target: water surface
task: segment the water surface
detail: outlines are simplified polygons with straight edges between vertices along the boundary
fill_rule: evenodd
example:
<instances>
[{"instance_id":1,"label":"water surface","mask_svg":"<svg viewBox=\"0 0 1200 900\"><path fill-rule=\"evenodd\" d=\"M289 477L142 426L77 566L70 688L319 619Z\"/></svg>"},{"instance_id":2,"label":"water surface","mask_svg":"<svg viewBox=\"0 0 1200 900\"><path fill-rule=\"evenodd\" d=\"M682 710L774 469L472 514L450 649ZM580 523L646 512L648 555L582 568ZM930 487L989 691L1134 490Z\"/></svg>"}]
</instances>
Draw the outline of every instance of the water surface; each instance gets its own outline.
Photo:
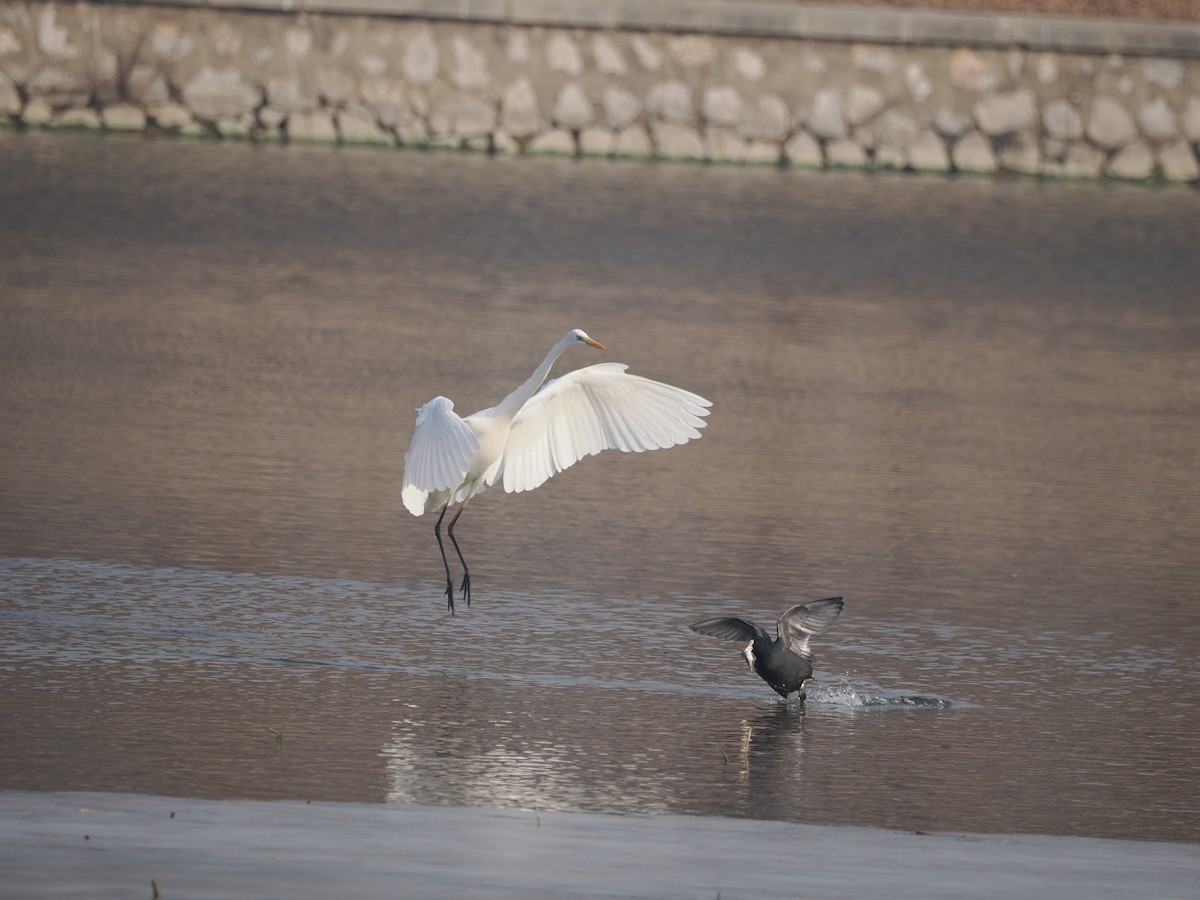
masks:
<instances>
[{"instance_id":1,"label":"water surface","mask_svg":"<svg viewBox=\"0 0 1200 900\"><path fill-rule=\"evenodd\" d=\"M0 713L0 788L124 791L215 797L357 800L641 813L695 813L886 827L1198 840L1200 495L1200 380L1200 206L1190 190L478 157L0 133ZM445 611L432 519L412 519L399 503L402 460L416 407L442 393L463 413L491 405L522 381L563 332L578 325L612 349L604 358L708 396L715 404L703 440L667 452L589 458L530 494L488 493L471 504L458 530L474 576L475 604L452 620ZM841 621L815 644L819 682L805 707L784 704L743 665L737 647L692 635L688 622L728 613L769 623L791 603L839 594L848 601ZM602 360L573 349L562 369Z\"/></svg>"}]
</instances>

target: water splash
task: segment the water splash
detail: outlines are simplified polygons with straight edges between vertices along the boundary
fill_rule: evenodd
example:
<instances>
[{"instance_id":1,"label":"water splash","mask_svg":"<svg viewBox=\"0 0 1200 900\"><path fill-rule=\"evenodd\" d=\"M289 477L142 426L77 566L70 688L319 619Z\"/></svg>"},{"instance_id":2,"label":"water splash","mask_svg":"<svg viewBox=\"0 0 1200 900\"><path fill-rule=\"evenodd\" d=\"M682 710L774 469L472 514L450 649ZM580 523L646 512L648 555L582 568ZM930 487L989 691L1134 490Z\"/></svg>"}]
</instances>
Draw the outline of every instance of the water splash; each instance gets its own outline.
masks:
<instances>
[{"instance_id":1,"label":"water splash","mask_svg":"<svg viewBox=\"0 0 1200 900\"><path fill-rule=\"evenodd\" d=\"M838 709L850 709L870 707L921 708L943 709L961 707L966 704L943 697L884 693L873 693L857 688L847 680L840 680L834 683L815 685L808 687L806 703Z\"/></svg>"}]
</instances>

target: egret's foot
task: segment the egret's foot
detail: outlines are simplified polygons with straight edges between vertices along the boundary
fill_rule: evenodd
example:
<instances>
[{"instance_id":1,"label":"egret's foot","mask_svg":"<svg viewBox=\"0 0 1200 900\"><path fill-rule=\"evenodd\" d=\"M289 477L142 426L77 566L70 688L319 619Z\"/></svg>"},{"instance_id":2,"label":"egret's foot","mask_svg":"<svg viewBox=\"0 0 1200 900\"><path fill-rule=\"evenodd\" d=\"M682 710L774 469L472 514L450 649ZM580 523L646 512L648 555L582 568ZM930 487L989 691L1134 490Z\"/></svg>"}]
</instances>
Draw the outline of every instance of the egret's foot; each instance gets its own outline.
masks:
<instances>
[{"instance_id":1,"label":"egret's foot","mask_svg":"<svg viewBox=\"0 0 1200 900\"><path fill-rule=\"evenodd\" d=\"M466 600L468 607L471 605L471 584L469 572L465 572L460 588L460 593Z\"/></svg>"},{"instance_id":2,"label":"egret's foot","mask_svg":"<svg viewBox=\"0 0 1200 900\"><path fill-rule=\"evenodd\" d=\"M453 616L455 613L454 597L453 590L453 586L451 582L448 582L444 595L447 601L447 609Z\"/></svg>"}]
</instances>

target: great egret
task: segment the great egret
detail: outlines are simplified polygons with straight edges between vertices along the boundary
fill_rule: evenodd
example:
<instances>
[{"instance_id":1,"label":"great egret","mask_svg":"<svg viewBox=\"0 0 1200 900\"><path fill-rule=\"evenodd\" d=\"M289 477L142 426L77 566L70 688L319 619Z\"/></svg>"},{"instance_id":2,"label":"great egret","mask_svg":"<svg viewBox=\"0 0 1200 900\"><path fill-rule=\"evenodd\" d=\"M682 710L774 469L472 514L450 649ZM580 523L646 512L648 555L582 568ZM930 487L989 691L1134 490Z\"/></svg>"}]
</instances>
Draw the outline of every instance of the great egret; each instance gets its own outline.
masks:
<instances>
[{"instance_id":1,"label":"great egret","mask_svg":"<svg viewBox=\"0 0 1200 900\"><path fill-rule=\"evenodd\" d=\"M727 640L750 641L742 652L748 665L785 699L794 691L801 691L800 700L804 699L803 687L813 674L813 658L808 646L809 638L822 632L840 615L844 605L841 596L789 607L778 620L775 640L760 626L739 618L717 618L690 625L692 630L705 635Z\"/></svg>"},{"instance_id":2,"label":"great egret","mask_svg":"<svg viewBox=\"0 0 1200 900\"><path fill-rule=\"evenodd\" d=\"M557 342L531 376L497 405L460 419L450 400L440 395L419 408L410 447L404 458L403 504L415 517L438 508L442 509L434 529L445 568L447 608L454 614L453 583L441 536L441 524L450 505L461 504L447 529L464 572L460 591L470 605L470 574L453 531L468 500L501 480L507 493L531 490L584 457L609 449L637 452L673 446L699 437L711 402L686 390L626 373L625 364L607 363L576 370L542 385L557 357L578 344L604 350L608 349L579 329L573 329Z\"/></svg>"}]
</instances>

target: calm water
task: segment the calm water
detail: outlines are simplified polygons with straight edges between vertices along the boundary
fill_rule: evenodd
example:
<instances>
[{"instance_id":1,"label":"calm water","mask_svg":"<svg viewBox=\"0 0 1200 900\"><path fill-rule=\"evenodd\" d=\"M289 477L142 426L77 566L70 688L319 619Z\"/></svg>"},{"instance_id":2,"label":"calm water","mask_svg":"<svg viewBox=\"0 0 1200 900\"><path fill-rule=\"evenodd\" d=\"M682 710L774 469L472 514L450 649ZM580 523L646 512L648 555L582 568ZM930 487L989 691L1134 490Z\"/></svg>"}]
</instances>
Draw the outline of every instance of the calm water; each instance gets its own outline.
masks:
<instances>
[{"instance_id":1,"label":"calm water","mask_svg":"<svg viewBox=\"0 0 1200 900\"><path fill-rule=\"evenodd\" d=\"M0 133L0 787L729 815L888 827L1200 840L1200 480L1200 200L1189 190L894 177L115 139ZM714 400L703 440L665 452L590 458L529 495L487 494L471 505L457 530L474 574L475 605L452 620L445 614L432 518L412 519L399 503L402 462L416 407L442 392L464 413L490 405L522 381L562 333L578 325L609 346L608 358ZM819 683L805 707L787 706L746 669L735 646L692 635L687 623L725 613L771 622L789 604L836 594L848 601L841 621L816 644ZM601 361L576 349L559 369Z\"/></svg>"}]
</instances>

